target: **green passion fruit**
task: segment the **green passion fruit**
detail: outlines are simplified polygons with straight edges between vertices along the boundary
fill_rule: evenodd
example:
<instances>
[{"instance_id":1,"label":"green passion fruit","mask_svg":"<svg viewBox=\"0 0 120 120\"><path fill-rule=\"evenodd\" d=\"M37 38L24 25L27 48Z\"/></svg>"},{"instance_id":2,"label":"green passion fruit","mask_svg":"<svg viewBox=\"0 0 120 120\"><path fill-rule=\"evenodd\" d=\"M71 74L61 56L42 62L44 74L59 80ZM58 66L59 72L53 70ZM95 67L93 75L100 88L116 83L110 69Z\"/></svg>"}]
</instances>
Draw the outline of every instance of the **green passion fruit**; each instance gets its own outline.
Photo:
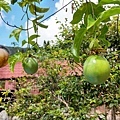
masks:
<instances>
[{"instance_id":1,"label":"green passion fruit","mask_svg":"<svg viewBox=\"0 0 120 120\"><path fill-rule=\"evenodd\" d=\"M108 78L110 74L110 67L109 63L106 58L103 57L98 55L92 55L88 57L84 63L83 69L83 73L87 81L93 84L101 84L105 82Z\"/></svg>"},{"instance_id":2,"label":"green passion fruit","mask_svg":"<svg viewBox=\"0 0 120 120\"><path fill-rule=\"evenodd\" d=\"M24 59L22 63L23 68L26 73L29 74L33 74L37 72L38 68L38 63L36 59L34 58L28 57Z\"/></svg>"}]
</instances>

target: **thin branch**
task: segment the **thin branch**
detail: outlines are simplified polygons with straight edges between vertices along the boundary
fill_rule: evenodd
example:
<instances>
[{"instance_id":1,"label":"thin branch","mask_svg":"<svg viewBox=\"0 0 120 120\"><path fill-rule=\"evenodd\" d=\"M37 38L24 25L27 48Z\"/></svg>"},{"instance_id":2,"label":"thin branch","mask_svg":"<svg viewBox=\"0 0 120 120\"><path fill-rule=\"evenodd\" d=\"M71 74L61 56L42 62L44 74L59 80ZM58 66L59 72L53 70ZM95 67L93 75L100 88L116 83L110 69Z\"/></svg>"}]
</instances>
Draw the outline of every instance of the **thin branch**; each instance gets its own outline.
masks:
<instances>
[{"instance_id":1,"label":"thin branch","mask_svg":"<svg viewBox=\"0 0 120 120\"><path fill-rule=\"evenodd\" d=\"M25 16L26 12L27 11L24 11L23 7L22 10L24 13L21 19L22 21Z\"/></svg>"},{"instance_id":2,"label":"thin branch","mask_svg":"<svg viewBox=\"0 0 120 120\"><path fill-rule=\"evenodd\" d=\"M65 5L57 11L52 14L41 21L42 22L43 22L56 14L69 5L73 0L70 1L70 2Z\"/></svg>"},{"instance_id":3,"label":"thin branch","mask_svg":"<svg viewBox=\"0 0 120 120\"><path fill-rule=\"evenodd\" d=\"M29 20L28 11L28 7L30 6L27 6L26 11L27 23L27 36L29 39ZM29 41L28 39L28 46L27 46L29 50L30 46Z\"/></svg>"},{"instance_id":4,"label":"thin branch","mask_svg":"<svg viewBox=\"0 0 120 120\"><path fill-rule=\"evenodd\" d=\"M69 106L67 102L62 98L63 97L59 95L57 96L56 96L54 91L51 91L53 96L62 103L68 108L69 108Z\"/></svg>"},{"instance_id":5,"label":"thin branch","mask_svg":"<svg viewBox=\"0 0 120 120\"><path fill-rule=\"evenodd\" d=\"M4 20L4 19L1 13L0 12L0 16L3 22L7 25L11 27L20 29L22 28L16 25L9 24L9 22ZM26 30L24 31L34 28L32 27L31 27L27 29L23 28L22 29L22 30Z\"/></svg>"},{"instance_id":6,"label":"thin branch","mask_svg":"<svg viewBox=\"0 0 120 120\"><path fill-rule=\"evenodd\" d=\"M58 95L58 97L57 97L60 102L64 103L67 108L69 108L69 107L68 103L64 100Z\"/></svg>"}]
</instances>

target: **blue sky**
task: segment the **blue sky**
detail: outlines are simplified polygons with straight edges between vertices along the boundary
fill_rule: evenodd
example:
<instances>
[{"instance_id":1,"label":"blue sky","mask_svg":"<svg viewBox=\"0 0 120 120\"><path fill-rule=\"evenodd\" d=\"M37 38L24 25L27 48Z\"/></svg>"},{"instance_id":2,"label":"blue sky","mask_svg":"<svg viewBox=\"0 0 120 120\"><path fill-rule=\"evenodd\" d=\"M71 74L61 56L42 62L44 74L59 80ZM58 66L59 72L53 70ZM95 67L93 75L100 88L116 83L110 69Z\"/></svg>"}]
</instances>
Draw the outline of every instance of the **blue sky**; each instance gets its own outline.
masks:
<instances>
[{"instance_id":1,"label":"blue sky","mask_svg":"<svg viewBox=\"0 0 120 120\"><path fill-rule=\"evenodd\" d=\"M38 29L38 33L40 36L40 37L37 42L41 47L45 41L56 42L57 40L55 36L55 35L59 35L60 31L59 29L60 25L61 24L56 24L56 18L59 22L60 20L62 24L65 24L65 19L66 17L68 21L67 22L69 26L73 16L73 14L71 8L71 4L70 4L65 8L63 9L59 12L53 16L43 22L43 24L48 25L48 27L49 28L45 29L39 27ZM12 9L13 10L8 13L9 14L3 13L4 19L10 23L10 24L20 26L22 24L25 29L26 25L26 20L21 21L21 18L23 14L21 10L17 5L16 3L15 5L11 5ZM41 7L46 7L50 8L48 12L46 13L44 18L48 17L50 15L56 11L60 9L65 5L69 3L72 0L42 0L42 2L40 4ZM8 37L13 29L13 28L10 27L4 24L0 18L0 44L8 46L14 46L10 44L13 42L17 42L16 41L13 37L11 38ZM20 42L18 44L19 47L22 47L21 42L23 40L27 38L25 31L24 33L23 31L20 37ZM29 30L30 35L32 35L34 34L34 30L32 29ZM31 21L30 23L29 21L29 27L33 26L32 25ZM91 1L95 2L98 0L92 0ZM7 0L5 1L9 1L11 0ZM67 8L67 13L66 11ZM24 45L23 47L25 47Z\"/></svg>"},{"instance_id":2,"label":"blue sky","mask_svg":"<svg viewBox=\"0 0 120 120\"><path fill-rule=\"evenodd\" d=\"M70 4L65 8L63 9L59 12L53 16L43 22L43 24L48 25L48 27L49 28L45 29L39 27L38 29L38 33L40 36L39 40L38 38L38 43L41 47L43 45L44 41L51 41L56 42L57 40L55 36L55 35L59 35L60 31L59 29L60 25L61 24L56 24L56 19L62 23L63 24L65 23L65 19L66 17L68 21L67 22L69 26L70 24L71 19L72 21L73 15L71 8L71 4ZM12 11L11 10L8 14L4 13L3 14L5 20L9 23L13 25L17 25L18 26L23 25L23 27L26 27L26 20L21 21L21 18L23 14L20 8L19 8L16 3L15 5L11 5ZM46 13L44 18L48 17L50 15L56 11L60 9L65 5L71 1L72 0L42 0L42 2L40 4L41 7L46 7L50 8L48 12ZM11 38L8 37L13 29L13 28L10 27L4 24L0 18L0 44L3 45L10 46L14 46L10 44L13 42L17 42L16 41L13 37ZM21 41L27 38L26 33L22 32L22 33L20 37L20 42L18 44L19 47L23 47L21 46ZM34 30L32 29L29 30L30 35L34 34ZM31 27L32 23L29 23L29 27ZM95 2L98 0L92 0L91 1ZM8 1L12 1L10 0L5 0ZM67 11L66 13L66 9L67 7ZM26 46L22 46L24 47Z\"/></svg>"},{"instance_id":3,"label":"blue sky","mask_svg":"<svg viewBox=\"0 0 120 120\"><path fill-rule=\"evenodd\" d=\"M3 12L4 19L9 23L13 25L21 26L20 25L22 24L24 27L25 25L26 20L25 19L21 21L21 20L23 13L22 11L16 3L15 5L11 5L12 11L11 11L8 13ZM6 25L0 20L0 43L1 45L14 46L10 44L13 42L17 42L16 41L13 37L11 38L9 38L9 36L11 32L11 31L14 29ZM40 4L41 7L46 7L50 8L48 12L46 13L44 18L45 18L56 11L55 4L60 0L56 0L52 1L54 0L49 0L49 3L48 0L43 0ZM21 40L25 38L25 34L23 33L20 38L21 38ZM21 46L21 42L20 41L19 46Z\"/></svg>"}]
</instances>

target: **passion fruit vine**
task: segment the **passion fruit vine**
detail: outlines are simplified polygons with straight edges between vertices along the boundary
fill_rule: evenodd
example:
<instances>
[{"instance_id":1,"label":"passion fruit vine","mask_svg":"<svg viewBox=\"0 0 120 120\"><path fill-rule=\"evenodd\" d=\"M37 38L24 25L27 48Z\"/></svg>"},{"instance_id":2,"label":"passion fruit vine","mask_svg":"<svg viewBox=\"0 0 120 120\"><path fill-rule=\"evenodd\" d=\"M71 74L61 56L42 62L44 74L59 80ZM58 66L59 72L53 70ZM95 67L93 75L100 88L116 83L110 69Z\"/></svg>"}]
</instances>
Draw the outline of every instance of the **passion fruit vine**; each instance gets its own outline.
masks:
<instances>
[{"instance_id":1,"label":"passion fruit vine","mask_svg":"<svg viewBox=\"0 0 120 120\"><path fill-rule=\"evenodd\" d=\"M24 59L22 63L23 68L26 73L29 74L33 74L37 72L38 68L38 63L36 59L34 58L28 57Z\"/></svg>"},{"instance_id":2,"label":"passion fruit vine","mask_svg":"<svg viewBox=\"0 0 120 120\"><path fill-rule=\"evenodd\" d=\"M83 69L83 73L87 81L93 84L101 84L105 82L108 78L110 74L110 67L109 63L106 58L103 57L98 55L92 55L88 57L84 63Z\"/></svg>"}]
</instances>

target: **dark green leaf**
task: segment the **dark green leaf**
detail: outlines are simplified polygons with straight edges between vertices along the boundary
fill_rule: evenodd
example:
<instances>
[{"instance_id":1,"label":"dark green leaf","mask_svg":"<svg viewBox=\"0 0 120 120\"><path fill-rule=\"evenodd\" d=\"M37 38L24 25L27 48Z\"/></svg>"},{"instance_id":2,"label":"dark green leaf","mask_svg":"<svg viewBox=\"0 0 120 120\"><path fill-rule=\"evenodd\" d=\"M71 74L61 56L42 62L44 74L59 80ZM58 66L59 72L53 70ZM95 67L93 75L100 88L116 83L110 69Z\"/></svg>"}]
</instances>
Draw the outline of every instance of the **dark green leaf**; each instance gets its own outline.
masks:
<instances>
[{"instance_id":1,"label":"dark green leaf","mask_svg":"<svg viewBox=\"0 0 120 120\"><path fill-rule=\"evenodd\" d=\"M96 5L95 3L94 12L96 19L100 14L101 12L105 11L105 7L104 9L103 6L99 6L98 4Z\"/></svg>"},{"instance_id":2,"label":"dark green leaf","mask_svg":"<svg viewBox=\"0 0 120 120\"><path fill-rule=\"evenodd\" d=\"M41 8L37 6L35 6L35 11L39 13L44 13L48 11L50 9L48 8Z\"/></svg>"},{"instance_id":3,"label":"dark green leaf","mask_svg":"<svg viewBox=\"0 0 120 120\"><path fill-rule=\"evenodd\" d=\"M18 0L11 0L11 4L14 5L17 1Z\"/></svg>"},{"instance_id":4,"label":"dark green leaf","mask_svg":"<svg viewBox=\"0 0 120 120\"><path fill-rule=\"evenodd\" d=\"M111 44L107 39L106 41L105 37L101 38L100 38L103 43L104 43L106 47L110 47L111 45Z\"/></svg>"},{"instance_id":5,"label":"dark green leaf","mask_svg":"<svg viewBox=\"0 0 120 120\"><path fill-rule=\"evenodd\" d=\"M79 9L76 9L78 10L74 13L73 17L73 21L72 19L71 24L75 24L79 23L82 19L84 12L85 14L86 8L85 10L85 5L83 3L82 7L81 5Z\"/></svg>"},{"instance_id":6,"label":"dark green leaf","mask_svg":"<svg viewBox=\"0 0 120 120\"><path fill-rule=\"evenodd\" d=\"M36 15L36 13L34 9L34 7L31 3L29 6L29 12L30 10L31 14Z\"/></svg>"},{"instance_id":7,"label":"dark green leaf","mask_svg":"<svg viewBox=\"0 0 120 120\"><path fill-rule=\"evenodd\" d=\"M72 51L73 55L77 58L79 58L80 47L83 40L84 35L86 32L86 28L81 28L76 32L74 42L72 47Z\"/></svg>"},{"instance_id":8,"label":"dark green leaf","mask_svg":"<svg viewBox=\"0 0 120 120\"><path fill-rule=\"evenodd\" d=\"M102 6L98 6L98 5L92 2L83 3L85 4L85 10L86 8L85 14L88 15L92 15L92 16L94 19L98 17L101 12L105 11L105 10Z\"/></svg>"},{"instance_id":9,"label":"dark green leaf","mask_svg":"<svg viewBox=\"0 0 120 120\"><path fill-rule=\"evenodd\" d=\"M33 21L33 25L35 33L37 32L38 28L37 23L36 25L36 21L33 20L32 23Z\"/></svg>"},{"instance_id":10,"label":"dark green leaf","mask_svg":"<svg viewBox=\"0 0 120 120\"><path fill-rule=\"evenodd\" d=\"M101 35L99 36L105 36L106 32L107 34L108 28L105 24L101 30Z\"/></svg>"},{"instance_id":11,"label":"dark green leaf","mask_svg":"<svg viewBox=\"0 0 120 120\"><path fill-rule=\"evenodd\" d=\"M34 21L36 22L37 21L43 18L45 16L43 15L39 15L38 17L33 20Z\"/></svg>"},{"instance_id":12,"label":"dark green leaf","mask_svg":"<svg viewBox=\"0 0 120 120\"><path fill-rule=\"evenodd\" d=\"M23 8L24 7L25 7L27 3L25 2L27 1L21 1L23 2L18 2L19 6Z\"/></svg>"},{"instance_id":13,"label":"dark green leaf","mask_svg":"<svg viewBox=\"0 0 120 120\"><path fill-rule=\"evenodd\" d=\"M110 47L110 45L111 45L109 41L107 41L105 36L108 30L108 28L105 24L101 30L101 33L98 37L98 39L102 41L105 45L105 46Z\"/></svg>"},{"instance_id":14,"label":"dark green leaf","mask_svg":"<svg viewBox=\"0 0 120 120\"><path fill-rule=\"evenodd\" d=\"M35 2L39 3L41 0L26 0L29 2Z\"/></svg>"},{"instance_id":15,"label":"dark green leaf","mask_svg":"<svg viewBox=\"0 0 120 120\"><path fill-rule=\"evenodd\" d=\"M22 28L16 28L18 29L14 29L9 36L9 38L13 37L14 36L17 41L19 41L19 37L22 30Z\"/></svg>"},{"instance_id":16,"label":"dark green leaf","mask_svg":"<svg viewBox=\"0 0 120 120\"><path fill-rule=\"evenodd\" d=\"M46 25L40 24L42 23L37 22L36 24L41 27L44 28L48 28L48 26Z\"/></svg>"},{"instance_id":17,"label":"dark green leaf","mask_svg":"<svg viewBox=\"0 0 120 120\"><path fill-rule=\"evenodd\" d=\"M29 7L30 12L35 15L37 13L44 13L48 11L50 9L48 8L41 8L33 4L30 4Z\"/></svg>"},{"instance_id":18,"label":"dark green leaf","mask_svg":"<svg viewBox=\"0 0 120 120\"><path fill-rule=\"evenodd\" d=\"M31 41L30 43L33 47L36 43L35 41Z\"/></svg>"},{"instance_id":19,"label":"dark green leaf","mask_svg":"<svg viewBox=\"0 0 120 120\"><path fill-rule=\"evenodd\" d=\"M80 7L74 14L73 17L73 21L72 19L71 24L76 24L82 20L83 14L84 16L84 22L86 25L87 21L88 15L91 15L94 19L98 17L101 12L105 11L105 9L101 6L99 6L92 2L86 2L88 3L83 3Z\"/></svg>"},{"instance_id":20,"label":"dark green leaf","mask_svg":"<svg viewBox=\"0 0 120 120\"><path fill-rule=\"evenodd\" d=\"M36 35L38 34L34 35L36 34L32 35L28 38L28 42L30 43L32 41L36 38L40 37L40 35Z\"/></svg>"},{"instance_id":21,"label":"dark green leaf","mask_svg":"<svg viewBox=\"0 0 120 120\"><path fill-rule=\"evenodd\" d=\"M22 46L24 46L27 42L28 41L24 40L22 42Z\"/></svg>"}]
</instances>

